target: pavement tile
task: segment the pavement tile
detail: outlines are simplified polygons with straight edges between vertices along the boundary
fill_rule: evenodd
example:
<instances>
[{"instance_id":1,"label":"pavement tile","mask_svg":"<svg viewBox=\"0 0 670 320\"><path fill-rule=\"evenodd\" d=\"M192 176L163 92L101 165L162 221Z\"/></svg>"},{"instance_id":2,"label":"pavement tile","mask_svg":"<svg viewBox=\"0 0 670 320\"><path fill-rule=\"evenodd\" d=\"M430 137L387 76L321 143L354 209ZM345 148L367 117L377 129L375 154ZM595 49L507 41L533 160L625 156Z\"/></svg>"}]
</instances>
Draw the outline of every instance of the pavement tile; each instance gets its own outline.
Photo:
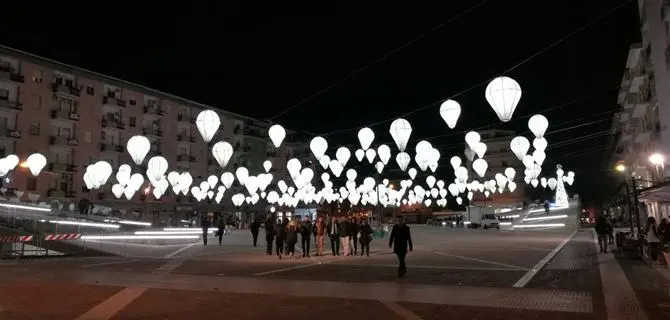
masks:
<instances>
[{"instance_id":1,"label":"pavement tile","mask_svg":"<svg viewBox=\"0 0 670 320\"><path fill-rule=\"evenodd\" d=\"M246 276L251 276L260 273L292 267L300 265L311 264L315 262L307 259L303 260L278 260L275 256L266 262L254 262L240 263L229 261L201 260L190 260L186 261L171 272L178 274L203 275L209 275L211 276L220 275L241 277Z\"/></svg>"},{"instance_id":2,"label":"pavement tile","mask_svg":"<svg viewBox=\"0 0 670 320\"><path fill-rule=\"evenodd\" d=\"M629 281L642 307L645 311L650 319L670 319L670 282L666 279L656 270L642 261L619 258L618 262Z\"/></svg>"},{"instance_id":3,"label":"pavement tile","mask_svg":"<svg viewBox=\"0 0 670 320\"><path fill-rule=\"evenodd\" d=\"M0 286L0 319L26 320L31 319L57 319L71 320L84 313L96 305L123 289L119 287L76 284L55 284L40 282L2 282Z\"/></svg>"},{"instance_id":4,"label":"pavement tile","mask_svg":"<svg viewBox=\"0 0 670 320\"><path fill-rule=\"evenodd\" d=\"M378 301L371 301L325 298L309 298L289 296L250 294L207 293L203 292L150 289L129 305L113 318L118 320L129 319L197 319L201 320L212 319L293 319L297 320L306 319L340 320L348 318L398 320L402 319Z\"/></svg>"},{"instance_id":5,"label":"pavement tile","mask_svg":"<svg viewBox=\"0 0 670 320\"><path fill-rule=\"evenodd\" d=\"M549 320L585 320L596 319L595 315L582 313L558 312L554 312L530 310L522 310L482 307L457 306L402 302L399 304L424 320L463 319L484 319L491 320L495 319L524 320L536 319Z\"/></svg>"}]
</instances>

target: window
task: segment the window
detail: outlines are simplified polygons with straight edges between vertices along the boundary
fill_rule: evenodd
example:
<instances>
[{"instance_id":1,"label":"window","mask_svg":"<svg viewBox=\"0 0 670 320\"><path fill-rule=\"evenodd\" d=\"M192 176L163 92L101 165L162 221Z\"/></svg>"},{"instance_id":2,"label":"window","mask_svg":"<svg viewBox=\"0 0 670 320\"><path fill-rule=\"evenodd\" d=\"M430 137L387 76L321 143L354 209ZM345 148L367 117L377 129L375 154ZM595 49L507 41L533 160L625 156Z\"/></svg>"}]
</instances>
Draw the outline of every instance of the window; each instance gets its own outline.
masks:
<instances>
[{"instance_id":1,"label":"window","mask_svg":"<svg viewBox=\"0 0 670 320\"><path fill-rule=\"evenodd\" d=\"M0 99L4 100L8 100L9 98L9 91L6 89L0 88Z\"/></svg>"},{"instance_id":2,"label":"window","mask_svg":"<svg viewBox=\"0 0 670 320\"><path fill-rule=\"evenodd\" d=\"M29 191L35 191L37 188L37 179L33 177L29 177L28 179L27 177L26 189Z\"/></svg>"},{"instance_id":3,"label":"window","mask_svg":"<svg viewBox=\"0 0 670 320\"><path fill-rule=\"evenodd\" d=\"M33 74L32 81L35 83L42 83L43 81L43 71L39 70L40 71L35 71L34 76Z\"/></svg>"},{"instance_id":4,"label":"window","mask_svg":"<svg viewBox=\"0 0 670 320\"><path fill-rule=\"evenodd\" d=\"M106 141L106 132L103 130L101 133L101 139L102 141Z\"/></svg>"},{"instance_id":5,"label":"window","mask_svg":"<svg viewBox=\"0 0 670 320\"><path fill-rule=\"evenodd\" d=\"M135 127L136 125L136 118L134 117L129 117L129 126L131 127Z\"/></svg>"},{"instance_id":6,"label":"window","mask_svg":"<svg viewBox=\"0 0 670 320\"><path fill-rule=\"evenodd\" d=\"M90 86L87 86L86 91L88 95L93 95L95 94L94 87Z\"/></svg>"},{"instance_id":7,"label":"window","mask_svg":"<svg viewBox=\"0 0 670 320\"><path fill-rule=\"evenodd\" d=\"M40 123L38 122L32 122L30 125L29 130L29 134L32 135L40 135Z\"/></svg>"},{"instance_id":8,"label":"window","mask_svg":"<svg viewBox=\"0 0 670 320\"><path fill-rule=\"evenodd\" d=\"M507 161L502 161L501 164L502 167L507 167L509 166Z\"/></svg>"},{"instance_id":9,"label":"window","mask_svg":"<svg viewBox=\"0 0 670 320\"><path fill-rule=\"evenodd\" d=\"M136 105L136 101L134 99L130 99L129 102L129 103L131 106L135 106Z\"/></svg>"}]
</instances>

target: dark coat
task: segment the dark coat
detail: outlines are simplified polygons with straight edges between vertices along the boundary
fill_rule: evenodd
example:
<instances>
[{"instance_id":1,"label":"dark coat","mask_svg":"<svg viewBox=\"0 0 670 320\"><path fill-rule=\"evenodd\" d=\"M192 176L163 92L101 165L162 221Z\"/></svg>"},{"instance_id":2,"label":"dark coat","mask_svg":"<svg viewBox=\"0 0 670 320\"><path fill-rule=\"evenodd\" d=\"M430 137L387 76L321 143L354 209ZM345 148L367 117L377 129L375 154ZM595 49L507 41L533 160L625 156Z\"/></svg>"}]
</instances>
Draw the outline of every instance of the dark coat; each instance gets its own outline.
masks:
<instances>
[{"instance_id":1,"label":"dark coat","mask_svg":"<svg viewBox=\"0 0 670 320\"><path fill-rule=\"evenodd\" d=\"M259 233L260 225L258 222L254 221L250 226L250 230L252 234L257 234Z\"/></svg>"},{"instance_id":2,"label":"dark coat","mask_svg":"<svg viewBox=\"0 0 670 320\"><path fill-rule=\"evenodd\" d=\"M267 219L264 224L264 228L265 230L266 236L274 236L275 232L275 226L271 219Z\"/></svg>"},{"instance_id":3,"label":"dark coat","mask_svg":"<svg viewBox=\"0 0 670 320\"><path fill-rule=\"evenodd\" d=\"M338 222L336 222L334 223L335 229L335 234L331 234L331 232L333 228L333 222L329 222L327 225L327 227L325 233L330 237L339 237L341 226L342 225Z\"/></svg>"},{"instance_id":4,"label":"dark coat","mask_svg":"<svg viewBox=\"0 0 670 320\"><path fill-rule=\"evenodd\" d=\"M347 237L351 234L349 232L350 228L350 224L347 222L341 222L340 224L339 222L339 227L338 232L340 237Z\"/></svg>"},{"instance_id":5,"label":"dark coat","mask_svg":"<svg viewBox=\"0 0 670 320\"><path fill-rule=\"evenodd\" d=\"M608 221L603 217L598 217L596 221L595 227L594 227L597 234L603 235L607 235L608 234L612 231L612 227Z\"/></svg>"},{"instance_id":6,"label":"dark coat","mask_svg":"<svg viewBox=\"0 0 670 320\"><path fill-rule=\"evenodd\" d=\"M300 225L300 232L302 237L305 238L310 237L313 230L313 226L311 222L312 221L303 221Z\"/></svg>"},{"instance_id":7,"label":"dark coat","mask_svg":"<svg viewBox=\"0 0 670 320\"><path fill-rule=\"evenodd\" d=\"M364 244L370 243L372 239L372 235L373 231L370 225L368 224L364 224L366 225L361 225L359 229L360 235L359 241Z\"/></svg>"},{"instance_id":8,"label":"dark coat","mask_svg":"<svg viewBox=\"0 0 670 320\"><path fill-rule=\"evenodd\" d=\"M406 225L395 224L393 228L390 235L389 242L389 247L393 246L393 253L408 253L408 247L411 252L413 248L411 237L410 228Z\"/></svg>"}]
</instances>

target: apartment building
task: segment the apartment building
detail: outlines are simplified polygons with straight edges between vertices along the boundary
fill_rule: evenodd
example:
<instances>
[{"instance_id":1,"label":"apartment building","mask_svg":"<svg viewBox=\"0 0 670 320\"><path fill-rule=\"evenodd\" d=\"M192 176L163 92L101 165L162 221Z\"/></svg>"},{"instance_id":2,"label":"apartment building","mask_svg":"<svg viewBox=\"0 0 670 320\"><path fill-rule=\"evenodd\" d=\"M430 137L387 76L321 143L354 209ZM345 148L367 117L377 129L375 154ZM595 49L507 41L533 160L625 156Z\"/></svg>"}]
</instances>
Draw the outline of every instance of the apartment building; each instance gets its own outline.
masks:
<instances>
[{"instance_id":1,"label":"apartment building","mask_svg":"<svg viewBox=\"0 0 670 320\"><path fill-rule=\"evenodd\" d=\"M483 193L475 193L471 203L478 205L488 205L500 207L515 207L522 204L525 199L525 182L523 181L524 165L516 157L510 148L510 142L515 136L515 131L493 129L489 130L479 131L481 139L487 146L487 150L484 158L489 165L484 178L475 177L481 182L488 180L494 179L495 174L499 173L503 174L506 168L511 167L516 170L516 175L514 181L517 186L513 193L506 188L504 193L494 192L487 199ZM474 174L474 170L471 167L472 162L468 162L469 171Z\"/></svg>"},{"instance_id":2,"label":"apartment building","mask_svg":"<svg viewBox=\"0 0 670 320\"><path fill-rule=\"evenodd\" d=\"M151 150L147 158L162 154L169 162L169 170L189 171L197 183L212 174L219 176L223 171L211 155L211 145L203 141L195 124L196 114L205 109L217 110L222 123L211 143L225 139L234 146L235 152L226 169L232 171L239 166L246 166L253 175L264 172L262 164L266 160L271 160L277 177L282 177L287 159L294 157L294 133L288 132L283 146L279 150L273 146L267 134L269 123L212 107L152 89L10 48L0 46L0 154L17 154L23 161L31 152L40 152L48 158L48 164L36 179L23 168L18 168L3 181L3 187L40 195L41 201L58 199L67 202L75 202L85 197L97 203L120 205L141 208L150 202L154 210L172 210L177 203L189 202L188 198L176 197L170 190L160 200L139 191L131 201L116 201L110 189L116 178L111 177L108 185L99 190L87 190L82 178L86 166L100 160L107 160L115 169L121 164L133 164L125 148L127 140L134 135L143 135L151 139ZM135 166L134 172L144 172L147 167Z\"/></svg>"}]
</instances>

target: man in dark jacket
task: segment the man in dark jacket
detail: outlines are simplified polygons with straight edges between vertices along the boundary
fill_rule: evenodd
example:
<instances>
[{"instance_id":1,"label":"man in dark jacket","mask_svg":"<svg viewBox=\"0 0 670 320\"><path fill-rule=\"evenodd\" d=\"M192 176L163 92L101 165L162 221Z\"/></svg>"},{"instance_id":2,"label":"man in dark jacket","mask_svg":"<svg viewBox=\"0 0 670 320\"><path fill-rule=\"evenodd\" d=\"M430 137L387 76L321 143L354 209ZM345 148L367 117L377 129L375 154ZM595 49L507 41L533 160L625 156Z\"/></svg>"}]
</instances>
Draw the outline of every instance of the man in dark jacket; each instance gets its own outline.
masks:
<instances>
[{"instance_id":1,"label":"man in dark jacket","mask_svg":"<svg viewBox=\"0 0 670 320\"><path fill-rule=\"evenodd\" d=\"M410 253L413 249L413 246L411 238L410 229L405 223L404 220L401 219L394 225L390 235L389 242L389 248L393 247L393 251L396 255L399 263L398 274L399 277L403 277L407 273L407 268L405 262L405 258L409 248Z\"/></svg>"},{"instance_id":2,"label":"man in dark jacket","mask_svg":"<svg viewBox=\"0 0 670 320\"><path fill-rule=\"evenodd\" d=\"M305 257L310 257L311 234L313 230L313 227L309 217L305 216L301 224L300 228L301 240L301 244L303 253L302 256Z\"/></svg>"},{"instance_id":3,"label":"man in dark jacket","mask_svg":"<svg viewBox=\"0 0 670 320\"><path fill-rule=\"evenodd\" d=\"M340 249L340 241L339 237L340 227L340 223L338 222L336 217L332 217L330 221L327 226L327 232L330 242L333 257L334 256L339 255Z\"/></svg>"},{"instance_id":4,"label":"man in dark jacket","mask_svg":"<svg viewBox=\"0 0 670 320\"><path fill-rule=\"evenodd\" d=\"M250 226L250 230L252 234L253 242L253 246L256 247L257 245L257 241L259 233L260 225L257 220L254 220L252 224Z\"/></svg>"},{"instance_id":5,"label":"man in dark jacket","mask_svg":"<svg viewBox=\"0 0 670 320\"><path fill-rule=\"evenodd\" d=\"M208 230L211 226L212 224L210 219L209 216L203 216L201 222L202 233L203 239L203 244L206 246L208 242Z\"/></svg>"},{"instance_id":6,"label":"man in dark jacket","mask_svg":"<svg viewBox=\"0 0 670 320\"><path fill-rule=\"evenodd\" d=\"M268 255L272 255L273 243L273 241L275 237L275 225L273 221L271 216L266 219L264 226L266 237L266 254Z\"/></svg>"},{"instance_id":7,"label":"man in dark jacket","mask_svg":"<svg viewBox=\"0 0 670 320\"><path fill-rule=\"evenodd\" d=\"M598 241L601 252L608 253L608 247L609 235L613 228L612 227L605 217L601 215L596 219L595 230L598 236Z\"/></svg>"}]
</instances>

